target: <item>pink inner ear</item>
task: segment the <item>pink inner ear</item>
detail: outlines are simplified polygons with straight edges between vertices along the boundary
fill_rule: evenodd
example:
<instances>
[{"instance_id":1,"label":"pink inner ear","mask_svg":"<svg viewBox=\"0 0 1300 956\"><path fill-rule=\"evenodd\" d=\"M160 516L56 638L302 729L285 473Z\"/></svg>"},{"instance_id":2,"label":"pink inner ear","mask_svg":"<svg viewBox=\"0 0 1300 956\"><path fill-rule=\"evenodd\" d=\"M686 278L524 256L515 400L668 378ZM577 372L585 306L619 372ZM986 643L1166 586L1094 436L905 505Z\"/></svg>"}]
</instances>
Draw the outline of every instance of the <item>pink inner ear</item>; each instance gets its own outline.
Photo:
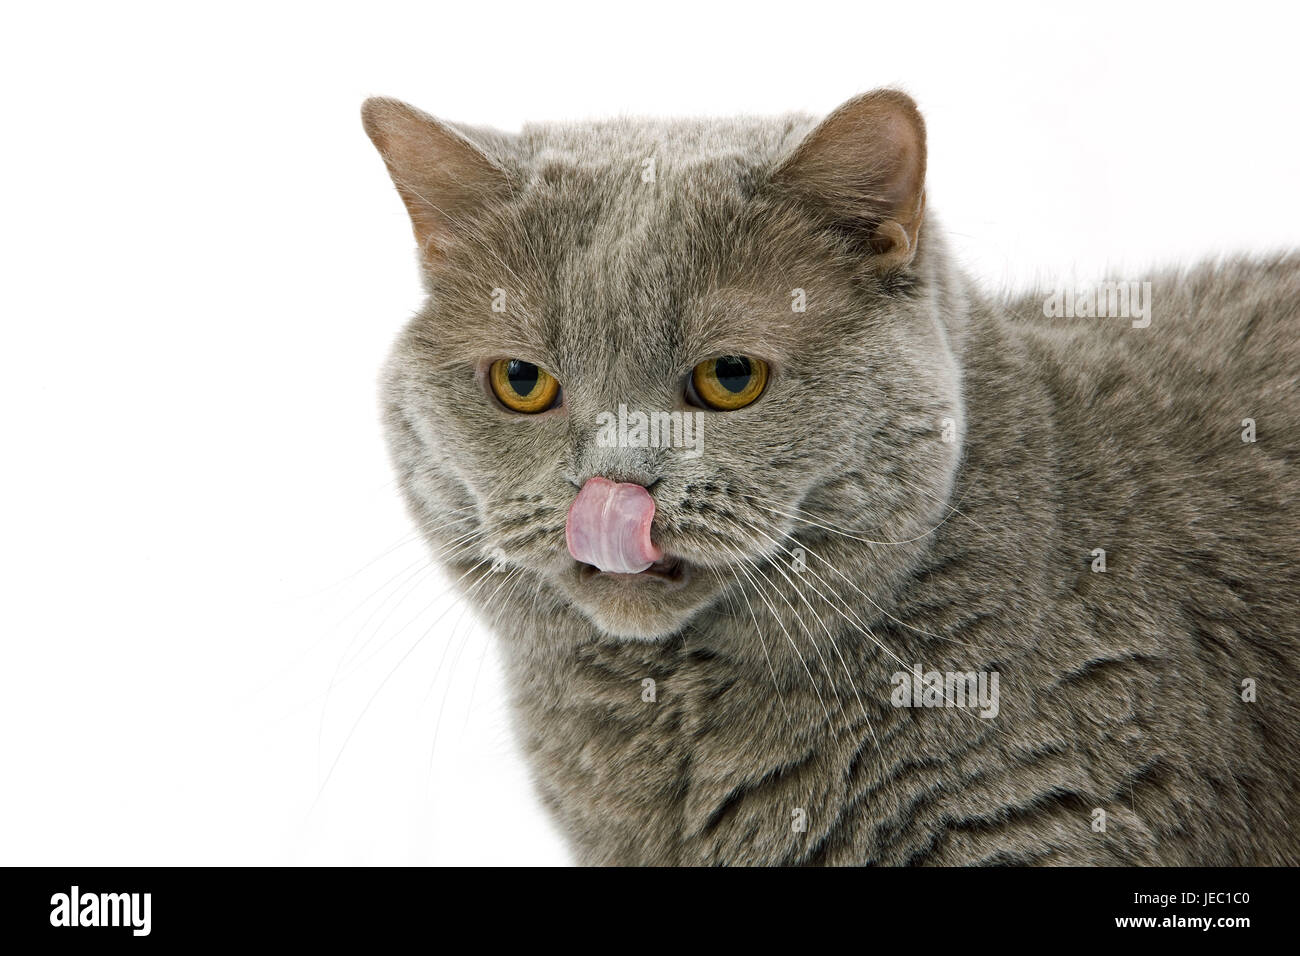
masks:
<instances>
[{"instance_id":1,"label":"pink inner ear","mask_svg":"<svg viewBox=\"0 0 1300 956\"><path fill-rule=\"evenodd\" d=\"M652 543L650 531L655 512L654 499L643 486L633 483L619 483L597 476L586 481L570 508L566 523L566 539L570 554L578 561L592 565L604 572L629 574L644 571L663 557L662 551Z\"/></svg>"},{"instance_id":2,"label":"pink inner ear","mask_svg":"<svg viewBox=\"0 0 1300 956\"><path fill-rule=\"evenodd\" d=\"M780 181L823 203L848 220L879 221L883 219L899 221L914 242L925 182L926 150L924 122L912 99L899 91L883 90L858 96L844 104L810 132L773 176Z\"/></svg>"},{"instance_id":3,"label":"pink inner ear","mask_svg":"<svg viewBox=\"0 0 1300 956\"><path fill-rule=\"evenodd\" d=\"M371 98L363 104L362 116L365 130L382 156L397 189L408 210L418 242L426 256L436 256L474 211L509 190L506 173L466 136L441 121L405 103L387 98Z\"/></svg>"}]
</instances>

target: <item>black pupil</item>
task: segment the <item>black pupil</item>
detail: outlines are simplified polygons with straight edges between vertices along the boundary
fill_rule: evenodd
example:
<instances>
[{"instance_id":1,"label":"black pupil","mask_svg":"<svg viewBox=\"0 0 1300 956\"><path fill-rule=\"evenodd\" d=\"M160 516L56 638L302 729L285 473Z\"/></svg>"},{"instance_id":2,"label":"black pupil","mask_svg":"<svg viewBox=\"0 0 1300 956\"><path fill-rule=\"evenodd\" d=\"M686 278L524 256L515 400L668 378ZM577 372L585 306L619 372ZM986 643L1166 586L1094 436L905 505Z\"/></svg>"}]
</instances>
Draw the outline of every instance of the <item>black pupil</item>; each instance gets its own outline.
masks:
<instances>
[{"instance_id":1,"label":"black pupil","mask_svg":"<svg viewBox=\"0 0 1300 956\"><path fill-rule=\"evenodd\" d=\"M716 360L715 367L716 378L723 387L734 394L742 393L748 385L752 376L751 364L748 358L737 356L726 356Z\"/></svg>"},{"instance_id":2,"label":"black pupil","mask_svg":"<svg viewBox=\"0 0 1300 956\"><path fill-rule=\"evenodd\" d=\"M509 362L507 368L507 378L513 390L521 397L526 397L532 393L538 383L539 373L537 366L516 359Z\"/></svg>"}]
</instances>

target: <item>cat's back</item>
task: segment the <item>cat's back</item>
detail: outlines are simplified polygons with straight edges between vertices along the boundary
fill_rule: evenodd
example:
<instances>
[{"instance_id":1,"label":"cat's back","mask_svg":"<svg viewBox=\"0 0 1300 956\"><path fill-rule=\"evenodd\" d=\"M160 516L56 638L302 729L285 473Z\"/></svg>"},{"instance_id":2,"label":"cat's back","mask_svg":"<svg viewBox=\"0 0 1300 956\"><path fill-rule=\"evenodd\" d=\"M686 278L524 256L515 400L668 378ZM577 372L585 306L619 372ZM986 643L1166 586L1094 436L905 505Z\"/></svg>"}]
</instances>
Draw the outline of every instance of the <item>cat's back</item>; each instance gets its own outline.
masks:
<instances>
[{"instance_id":1,"label":"cat's back","mask_svg":"<svg viewBox=\"0 0 1300 956\"><path fill-rule=\"evenodd\" d=\"M1228 564L1270 600L1258 602L1274 613L1291 600L1300 560L1300 523L1290 500L1300 487L1295 465L1300 458L1300 255L1255 259L1238 258L1156 273L1141 281L1149 318L1046 317L1042 292L1012 302L1002 345L1019 353L1018 367L1043 396L1030 412L1045 424L1059 471L1057 489L1079 534L1116 536L1152 555L1151 580L1161 577L1155 570L1196 553L1221 570ZM1168 578L1170 587L1185 590L1193 579L1184 574ZM1296 629L1277 620L1273 623L1292 635Z\"/></svg>"},{"instance_id":2,"label":"cat's back","mask_svg":"<svg viewBox=\"0 0 1300 956\"><path fill-rule=\"evenodd\" d=\"M1295 253L1256 258L1238 257L1207 262L1185 269L1168 269L1139 278L1035 291L1008 302L1008 314L1039 366L1051 364L1062 396L1092 407L1110 404L1122 423L1146 413L1217 433L1238 432L1245 418L1268 430L1268 455L1294 460L1300 445L1300 258ZM1122 314L1115 314L1116 288L1133 299Z\"/></svg>"},{"instance_id":3,"label":"cat's back","mask_svg":"<svg viewBox=\"0 0 1300 956\"><path fill-rule=\"evenodd\" d=\"M1039 645L1033 627L1025 641L1050 655L1073 642L1086 649L1082 674L1128 673L1142 700L1133 710L1134 740L1142 740L1149 759L1169 768L1159 783L1149 780L1143 819L1153 828L1152 854L1161 861L1293 862L1300 850L1288 823L1300 809L1299 710L1289 690L1300 678L1300 519L1291 501L1300 490L1300 255L1225 260L1139 277L1143 315L1066 314L1050 288L990 306L978 319L967 358L968 439L963 511L980 517L982 528L1011 527L1005 561L1017 570L1005 587L1019 593L1036 573L1039 601L1055 639ZM1250 821L1236 830L1203 826L1188 804L1217 802L1221 815ZM1082 695L1090 682L1077 676L1053 685L1075 714L1089 709ZM1120 747L1096 767L1121 767L1133 755ZM957 525L945 534L983 541L987 532ZM1039 564L1024 558L1037 535Z\"/></svg>"}]
</instances>

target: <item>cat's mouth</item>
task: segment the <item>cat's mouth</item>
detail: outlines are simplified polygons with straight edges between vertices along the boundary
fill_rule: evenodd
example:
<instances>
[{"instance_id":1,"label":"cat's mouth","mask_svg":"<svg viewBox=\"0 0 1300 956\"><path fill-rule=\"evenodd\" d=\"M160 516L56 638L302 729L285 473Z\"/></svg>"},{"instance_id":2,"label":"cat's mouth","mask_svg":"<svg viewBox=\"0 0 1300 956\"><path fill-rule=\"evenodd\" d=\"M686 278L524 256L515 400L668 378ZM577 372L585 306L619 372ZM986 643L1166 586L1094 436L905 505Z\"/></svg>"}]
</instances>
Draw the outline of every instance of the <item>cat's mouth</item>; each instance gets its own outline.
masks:
<instances>
[{"instance_id":1,"label":"cat's mouth","mask_svg":"<svg viewBox=\"0 0 1300 956\"><path fill-rule=\"evenodd\" d=\"M662 559L655 562L643 571L632 573L605 572L590 564L578 562L580 579L586 581L598 576L605 579L629 581L659 581L669 584L684 584L688 576L688 566L679 558L665 554Z\"/></svg>"},{"instance_id":2,"label":"cat's mouth","mask_svg":"<svg viewBox=\"0 0 1300 956\"><path fill-rule=\"evenodd\" d=\"M575 600L593 622L611 636L641 640L661 638L681 627L692 593L699 592L687 563L651 539L656 505L646 486L594 476L585 482L569 510L565 530Z\"/></svg>"}]
</instances>

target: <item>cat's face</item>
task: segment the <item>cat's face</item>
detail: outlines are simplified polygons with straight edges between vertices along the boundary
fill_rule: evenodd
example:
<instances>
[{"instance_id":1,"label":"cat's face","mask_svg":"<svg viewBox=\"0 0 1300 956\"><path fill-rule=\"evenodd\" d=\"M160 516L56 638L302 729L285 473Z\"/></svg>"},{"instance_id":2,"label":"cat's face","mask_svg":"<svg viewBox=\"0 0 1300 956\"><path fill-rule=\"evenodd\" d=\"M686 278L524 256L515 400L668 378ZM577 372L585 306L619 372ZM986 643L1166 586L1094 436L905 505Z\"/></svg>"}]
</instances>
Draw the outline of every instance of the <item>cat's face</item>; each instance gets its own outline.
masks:
<instances>
[{"instance_id":1,"label":"cat's face","mask_svg":"<svg viewBox=\"0 0 1300 956\"><path fill-rule=\"evenodd\" d=\"M892 135L905 153L915 111L898 99L861 105L827 146L817 139L843 109L800 143L808 123L629 125L531 130L515 138L480 133L483 152L435 121L388 101L369 109L366 122L413 214L430 299L398 341L385 378L390 437L408 499L431 540L457 568L484 562L542 579L607 635L647 641L675 633L732 586L800 572L791 531L874 527L895 533L932 508L898 480L937 483L953 463L940 423L958 407L956 378L918 249L920 175L915 154L890 162L866 153L852 160L873 165L856 183L845 183L837 152L871 119L874 141ZM592 478L637 485L630 525L574 503ZM596 535L595 553L619 552L644 517L655 563L636 572L591 558L574 536Z\"/></svg>"}]
</instances>

